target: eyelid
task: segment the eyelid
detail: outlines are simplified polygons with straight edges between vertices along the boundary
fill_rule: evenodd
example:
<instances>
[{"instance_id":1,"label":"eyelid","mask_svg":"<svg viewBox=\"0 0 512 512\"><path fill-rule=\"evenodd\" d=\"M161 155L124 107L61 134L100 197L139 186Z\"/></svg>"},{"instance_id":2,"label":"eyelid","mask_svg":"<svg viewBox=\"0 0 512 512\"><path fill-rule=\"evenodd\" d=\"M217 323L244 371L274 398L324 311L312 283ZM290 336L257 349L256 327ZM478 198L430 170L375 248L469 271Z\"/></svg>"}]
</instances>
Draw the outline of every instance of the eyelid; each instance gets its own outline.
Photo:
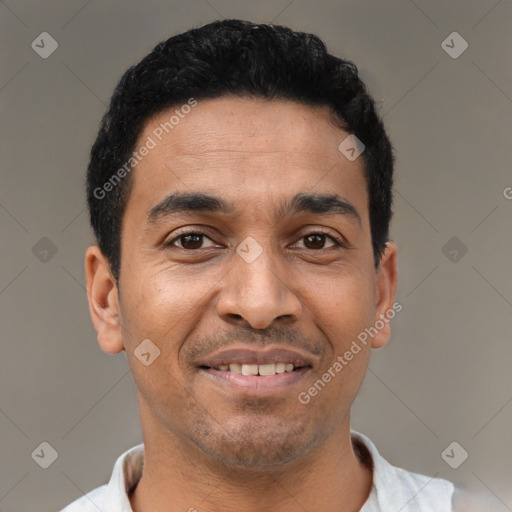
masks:
<instances>
[{"instance_id":1,"label":"eyelid","mask_svg":"<svg viewBox=\"0 0 512 512\"><path fill-rule=\"evenodd\" d=\"M301 240L305 237L312 234L320 234L324 235L329 238L334 242L337 247L347 248L348 245L345 239L341 235L335 236L331 231L324 228L318 227L307 227L308 230L302 234L301 234L296 243ZM321 249L316 251L323 250Z\"/></svg>"},{"instance_id":2,"label":"eyelid","mask_svg":"<svg viewBox=\"0 0 512 512\"><path fill-rule=\"evenodd\" d=\"M166 237L162 243L162 247L176 247L182 249L180 246L176 246L174 242L178 241L182 237L191 234L195 234L200 235L208 239L218 245L209 235L206 228L200 227L192 227L180 229L172 234L172 238ZM187 250L191 252L193 250Z\"/></svg>"}]
</instances>

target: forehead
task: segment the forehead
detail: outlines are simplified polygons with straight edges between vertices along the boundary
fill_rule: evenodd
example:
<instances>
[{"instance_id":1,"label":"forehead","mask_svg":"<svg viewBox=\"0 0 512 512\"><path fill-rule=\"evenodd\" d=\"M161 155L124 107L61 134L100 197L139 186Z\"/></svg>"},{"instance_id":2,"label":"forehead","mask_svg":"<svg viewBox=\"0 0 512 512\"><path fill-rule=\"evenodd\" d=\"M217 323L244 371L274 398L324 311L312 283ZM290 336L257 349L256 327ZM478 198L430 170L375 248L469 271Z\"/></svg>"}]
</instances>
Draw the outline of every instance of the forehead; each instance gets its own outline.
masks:
<instances>
[{"instance_id":1,"label":"forehead","mask_svg":"<svg viewBox=\"0 0 512 512\"><path fill-rule=\"evenodd\" d=\"M176 123L168 133L164 131L163 138L172 143L172 153L177 154L187 154L222 150L237 151L266 152L286 150L292 154L302 154L309 153L318 158L332 158L337 147L336 141L340 138L341 130L330 123L330 108L323 106L310 106L292 101L231 97L227 96L215 99L199 100L196 106L187 114L182 113L181 117L175 116L172 123ZM167 122L175 111L179 111L184 107L178 105L168 110L160 112L146 123L143 135L149 135Z\"/></svg>"},{"instance_id":2,"label":"forehead","mask_svg":"<svg viewBox=\"0 0 512 512\"><path fill-rule=\"evenodd\" d=\"M365 203L366 191L362 157L352 162L343 156L338 149L340 142L349 135L331 122L331 110L327 107L314 107L291 101L273 101L250 98L223 97L217 99L199 100L196 106L187 109L178 105L157 114L147 122L138 142L139 147L151 140L153 148L143 157L133 173L134 184L130 200L142 201L148 208L175 189L185 192L215 192L233 201L237 199L244 204L265 197L270 200L289 191L288 197L315 188L314 192L359 196Z\"/></svg>"}]
</instances>

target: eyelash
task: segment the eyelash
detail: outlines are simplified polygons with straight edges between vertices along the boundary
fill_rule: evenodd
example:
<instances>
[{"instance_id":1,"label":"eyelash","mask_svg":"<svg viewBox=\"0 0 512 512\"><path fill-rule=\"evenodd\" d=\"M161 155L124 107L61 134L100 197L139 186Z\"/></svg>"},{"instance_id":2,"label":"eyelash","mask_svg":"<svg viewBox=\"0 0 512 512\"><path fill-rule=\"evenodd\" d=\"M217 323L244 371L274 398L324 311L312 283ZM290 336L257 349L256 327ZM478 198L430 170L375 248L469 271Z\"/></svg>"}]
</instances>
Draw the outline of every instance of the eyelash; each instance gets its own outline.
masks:
<instances>
[{"instance_id":1,"label":"eyelash","mask_svg":"<svg viewBox=\"0 0 512 512\"><path fill-rule=\"evenodd\" d=\"M178 241L181 238L188 235L197 235L205 237L211 240L211 238L204 232L195 228L194 230L183 231L177 236L167 242L164 242L164 247L176 247L190 252L201 250L199 249L186 249L182 247L175 246L174 242ZM320 229L306 233L298 239L301 240L306 237L310 235L324 235L334 243L336 247L346 248L345 243L324 231ZM329 248L313 249L308 249L316 252L323 250L330 249Z\"/></svg>"}]
</instances>

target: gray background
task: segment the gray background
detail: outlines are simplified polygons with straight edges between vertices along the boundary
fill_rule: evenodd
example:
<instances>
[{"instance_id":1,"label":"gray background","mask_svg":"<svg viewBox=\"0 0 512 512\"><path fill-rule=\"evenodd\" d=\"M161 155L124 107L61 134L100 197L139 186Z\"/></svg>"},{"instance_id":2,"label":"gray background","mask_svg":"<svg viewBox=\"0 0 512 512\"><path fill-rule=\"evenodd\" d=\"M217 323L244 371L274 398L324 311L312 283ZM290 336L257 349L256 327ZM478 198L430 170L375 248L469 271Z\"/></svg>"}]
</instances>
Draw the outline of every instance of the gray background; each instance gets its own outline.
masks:
<instances>
[{"instance_id":1,"label":"gray background","mask_svg":"<svg viewBox=\"0 0 512 512\"><path fill-rule=\"evenodd\" d=\"M332 53L354 59L377 102L397 151L396 212L391 234L399 245L399 299L404 310L395 317L392 340L386 348L373 352L370 368L353 413L353 427L369 436L387 459L397 466L462 483L484 494L494 510L512 510L512 380L512 283L510 265L512 250L512 189L511 155L512 111L512 1L317 1L291 0L248 2L226 0L150 2L85 0L36 2L10 0L0 3L2 68L0 78L2 169L0 216L2 228L2 271L0 279L2 342L0 512L53 511L109 480L114 460L127 448L142 441L134 388L124 353L114 356L101 352L88 314L83 271L84 250L93 239L87 223L83 184L88 152L112 89L126 68L141 59L155 44L178 32L220 18L238 18L282 24L323 37ZM456 440L470 455L458 469L451 469L440 456L444 449ZM30 46L42 31L48 31L60 46L48 59L42 59ZM59 453L50 468L42 470L30 455L45 440ZM467 50L455 60L440 45L455 30L470 44ZM42 253L48 242L33 248L43 236L51 240L58 252Z\"/></svg>"}]
</instances>

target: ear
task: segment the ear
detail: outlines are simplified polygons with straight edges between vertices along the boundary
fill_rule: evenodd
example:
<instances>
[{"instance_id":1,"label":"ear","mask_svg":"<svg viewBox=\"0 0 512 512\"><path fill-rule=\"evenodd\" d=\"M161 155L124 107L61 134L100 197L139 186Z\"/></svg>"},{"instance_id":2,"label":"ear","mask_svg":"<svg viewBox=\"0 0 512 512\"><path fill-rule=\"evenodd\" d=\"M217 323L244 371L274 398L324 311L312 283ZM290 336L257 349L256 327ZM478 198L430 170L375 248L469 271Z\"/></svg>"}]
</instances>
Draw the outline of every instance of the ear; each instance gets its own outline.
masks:
<instances>
[{"instance_id":1,"label":"ear","mask_svg":"<svg viewBox=\"0 0 512 512\"><path fill-rule=\"evenodd\" d=\"M401 310L402 306L394 303L397 286L397 245L389 240L383 253L376 272L376 299L374 325L379 328L372 341L372 348L381 348L388 342L391 334L391 329L390 322L397 312Z\"/></svg>"},{"instance_id":2,"label":"ear","mask_svg":"<svg viewBox=\"0 0 512 512\"><path fill-rule=\"evenodd\" d=\"M119 301L116 283L111 271L109 262L98 246L94 245L87 249L85 257L85 270L87 294L91 318L96 331L99 344L103 351L113 354L121 352L124 348L121 330Z\"/></svg>"}]
</instances>

